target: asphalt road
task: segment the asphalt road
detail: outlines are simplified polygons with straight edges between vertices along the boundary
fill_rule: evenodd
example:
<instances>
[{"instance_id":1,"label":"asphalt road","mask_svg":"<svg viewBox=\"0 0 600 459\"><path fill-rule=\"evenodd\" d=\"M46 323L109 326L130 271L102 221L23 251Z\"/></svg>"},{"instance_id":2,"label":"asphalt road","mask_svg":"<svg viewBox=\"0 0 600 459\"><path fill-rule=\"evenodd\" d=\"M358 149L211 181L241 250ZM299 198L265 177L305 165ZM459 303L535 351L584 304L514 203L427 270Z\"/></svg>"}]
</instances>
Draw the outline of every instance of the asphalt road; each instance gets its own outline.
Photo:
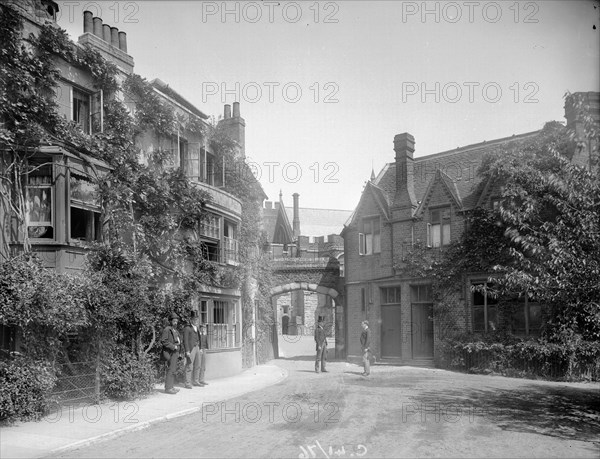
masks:
<instances>
[{"instance_id":1,"label":"asphalt road","mask_svg":"<svg viewBox=\"0 0 600 459\"><path fill-rule=\"evenodd\" d=\"M405 367L374 366L371 377L361 377L362 367L342 362L330 362L328 373L314 374L313 356L291 356L273 362L289 370L289 377L277 385L218 404L204 404L202 412L179 418L83 448L63 453L60 457L296 457L305 458L350 457L600 457L600 384L556 383L490 376L460 374L440 370Z\"/></svg>"}]
</instances>

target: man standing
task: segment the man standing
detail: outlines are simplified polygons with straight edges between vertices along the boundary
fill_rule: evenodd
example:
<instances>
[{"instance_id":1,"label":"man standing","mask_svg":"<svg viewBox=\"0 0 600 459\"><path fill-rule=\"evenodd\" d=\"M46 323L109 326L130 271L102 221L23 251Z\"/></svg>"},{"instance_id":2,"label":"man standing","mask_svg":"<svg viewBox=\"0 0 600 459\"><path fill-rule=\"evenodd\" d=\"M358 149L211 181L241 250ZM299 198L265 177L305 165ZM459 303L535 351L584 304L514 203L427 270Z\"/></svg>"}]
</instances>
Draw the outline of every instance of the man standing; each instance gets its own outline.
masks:
<instances>
[{"instance_id":1,"label":"man standing","mask_svg":"<svg viewBox=\"0 0 600 459\"><path fill-rule=\"evenodd\" d=\"M175 379L175 375L181 342L179 334L177 330L178 317L174 312L170 316L170 325L168 325L163 329L161 337L162 353L163 360L166 362L165 393L170 394L176 394L179 390L174 387Z\"/></svg>"},{"instance_id":2,"label":"man standing","mask_svg":"<svg viewBox=\"0 0 600 459\"><path fill-rule=\"evenodd\" d=\"M319 363L320 365L320 370L323 372L327 372L326 368L327 354L327 343L325 331L323 325L323 316L319 316L317 325L314 336L316 344L316 351L315 372L319 374Z\"/></svg>"},{"instance_id":3,"label":"man standing","mask_svg":"<svg viewBox=\"0 0 600 459\"><path fill-rule=\"evenodd\" d=\"M199 319L194 310L189 324L184 329L183 338L186 354L185 376L186 380L185 388L192 389L192 384L195 386L201 386L199 379L201 361L202 357L200 349L200 332L198 327Z\"/></svg>"},{"instance_id":4,"label":"man standing","mask_svg":"<svg viewBox=\"0 0 600 459\"><path fill-rule=\"evenodd\" d=\"M199 379L198 381L200 385L205 386L209 384L205 382L206 355L209 347L208 340L208 336L206 330L206 324L200 324L200 333L199 335L200 339L199 346L200 360Z\"/></svg>"},{"instance_id":5,"label":"man standing","mask_svg":"<svg viewBox=\"0 0 600 459\"><path fill-rule=\"evenodd\" d=\"M370 333L368 321L364 320L361 325L363 329L360 339L362 349L363 353L363 361L364 371L361 376L370 376Z\"/></svg>"}]
</instances>

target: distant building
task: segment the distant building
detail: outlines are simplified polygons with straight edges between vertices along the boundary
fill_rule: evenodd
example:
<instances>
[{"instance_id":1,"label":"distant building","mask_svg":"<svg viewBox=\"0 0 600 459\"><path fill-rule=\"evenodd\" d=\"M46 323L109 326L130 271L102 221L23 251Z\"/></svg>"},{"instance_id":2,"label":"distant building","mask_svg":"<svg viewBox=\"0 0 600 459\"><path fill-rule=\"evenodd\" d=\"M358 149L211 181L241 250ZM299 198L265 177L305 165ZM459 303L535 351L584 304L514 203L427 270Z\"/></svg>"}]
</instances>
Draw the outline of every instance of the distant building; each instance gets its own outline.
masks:
<instances>
[{"instance_id":1,"label":"distant building","mask_svg":"<svg viewBox=\"0 0 600 459\"><path fill-rule=\"evenodd\" d=\"M344 221L351 215L351 211L328 209L305 208L299 206L299 196L296 192L293 196L293 205L292 209L285 207L281 193L278 202L265 201L263 209L263 228L268 242L265 249L273 257L276 270L287 273L281 276L292 282L301 282L310 270L317 272L334 263L339 269L339 276L343 278L343 239L339 234L342 230ZM336 335L334 325L337 321L331 296L312 290L299 288L276 296L276 307L279 330L286 334L312 334L318 316L322 315L329 326L330 335Z\"/></svg>"}]
</instances>

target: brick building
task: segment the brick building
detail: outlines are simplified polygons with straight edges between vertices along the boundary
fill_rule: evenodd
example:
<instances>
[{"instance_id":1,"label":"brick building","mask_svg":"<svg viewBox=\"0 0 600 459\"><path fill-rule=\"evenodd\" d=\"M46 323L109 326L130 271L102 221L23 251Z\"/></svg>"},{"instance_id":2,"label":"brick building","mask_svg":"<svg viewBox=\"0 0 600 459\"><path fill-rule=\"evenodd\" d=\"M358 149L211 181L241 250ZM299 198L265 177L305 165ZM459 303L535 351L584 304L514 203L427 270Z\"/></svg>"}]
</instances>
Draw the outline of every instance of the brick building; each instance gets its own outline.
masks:
<instances>
[{"instance_id":1,"label":"brick building","mask_svg":"<svg viewBox=\"0 0 600 459\"><path fill-rule=\"evenodd\" d=\"M500 189L488 183L482 183L478 170L487 153L502 145L536 136L540 130L415 158L415 139L408 132L394 136L395 161L388 164L366 184L358 205L344 228L345 277L347 312L347 354L350 359L361 357L360 341L361 321L368 319L373 333L372 348L377 359L424 364L433 363L437 341L444 326L433 313L433 300L428 279L403 277L394 268L416 241L423 243L434 253L460 237L465 229L465 215L476 207L492 208L499 202ZM488 273L469 273L455 298L451 298L453 319L458 332L486 332L497 325L498 319L494 300L470 289L473 284L485 283ZM525 303L517 321L518 332L525 335L535 334L541 323L541 305ZM590 156L593 145L584 145L571 160L581 164L591 164ZM598 93L586 93L586 97L594 118L598 121ZM568 102L566 108L567 125L571 126L577 121L574 113Z\"/></svg>"},{"instance_id":2,"label":"brick building","mask_svg":"<svg viewBox=\"0 0 600 459\"><path fill-rule=\"evenodd\" d=\"M32 250L39 255L45 267L63 273L81 273L90 243L102 240L101 206L97 180L110 171L109 165L93 158L94 154L63 139L44 141L36 150L27 153L29 170L26 179L24 223L20 223L7 205L0 206L0 234L4 243L0 246L0 259L7 259L22 250L26 234ZM170 153L169 161L164 161L164 168L181 168L194 186L207 192L211 198L205 205L209 214L198 236L206 250L205 256L225 269L238 265L238 237L242 216L241 200L222 189L225 178L224 167L219 168L205 133L209 117L166 83L156 78L149 84L161 103L172 109L177 123L174 134L168 135L148 129L135 138L141 165L152 161L151 153L158 150ZM127 51L127 34L95 17L89 10L83 13L83 33L71 47L89 47L118 68L116 79L120 89L109 94L97 89L91 72L58 56L53 56L59 75L55 94L58 113L91 138L103 132L105 104L112 100L121 101L133 115L139 102L134 94L126 94L123 83L134 73L134 59ZM194 297L192 306L208 326L210 349L207 364L207 377L213 378L236 373L242 370L242 321L240 288L226 288L216 285L201 285ZM26 42L29 35L38 36L45 24L58 28L56 17L59 5L51 0L29 0L25 2L8 1L23 20L22 41ZM238 102L225 106L222 123L227 134L235 143L238 155L245 156L245 122L240 113ZM11 350L18 346L15 331L2 325L0 329L0 344ZM0 166L8 165L10 150L3 145ZM8 187L4 195L10 196Z\"/></svg>"}]
</instances>

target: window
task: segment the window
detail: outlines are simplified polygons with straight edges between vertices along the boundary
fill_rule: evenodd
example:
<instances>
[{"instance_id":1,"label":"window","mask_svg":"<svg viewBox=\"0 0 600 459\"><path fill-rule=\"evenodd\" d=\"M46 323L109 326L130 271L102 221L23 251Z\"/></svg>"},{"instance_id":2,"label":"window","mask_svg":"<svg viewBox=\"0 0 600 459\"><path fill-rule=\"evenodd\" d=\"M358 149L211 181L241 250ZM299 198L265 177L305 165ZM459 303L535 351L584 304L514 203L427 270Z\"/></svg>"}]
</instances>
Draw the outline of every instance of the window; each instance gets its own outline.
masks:
<instances>
[{"instance_id":1,"label":"window","mask_svg":"<svg viewBox=\"0 0 600 459\"><path fill-rule=\"evenodd\" d=\"M540 333L542 324L542 309L541 304L531 300L527 295L522 295L515 304L512 305L510 312L511 312L509 320L513 332L517 334L528 335L537 335Z\"/></svg>"},{"instance_id":2,"label":"window","mask_svg":"<svg viewBox=\"0 0 600 459\"><path fill-rule=\"evenodd\" d=\"M70 186L70 238L90 242L100 240L101 236L101 223L100 221L101 211L99 195L97 191L97 186L89 181L86 177L71 173L69 184Z\"/></svg>"},{"instance_id":3,"label":"window","mask_svg":"<svg viewBox=\"0 0 600 459\"><path fill-rule=\"evenodd\" d=\"M361 231L359 234L359 255L368 255L381 252L380 220L379 216L374 218L364 219L363 218Z\"/></svg>"},{"instance_id":4,"label":"window","mask_svg":"<svg viewBox=\"0 0 600 459\"><path fill-rule=\"evenodd\" d=\"M220 239L220 219L217 215L213 214L207 214L205 218L200 225L200 231L201 235L215 239Z\"/></svg>"},{"instance_id":5,"label":"window","mask_svg":"<svg viewBox=\"0 0 600 459\"><path fill-rule=\"evenodd\" d=\"M366 312L366 302L367 304L366 295L366 290L365 288L361 288L361 312Z\"/></svg>"},{"instance_id":6,"label":"window","mask_svg":"<svg viewBox=\"0 0 600 459\"><path fill-rule=\"evenodd\" d=\"M202 173L202 181L210 185L214 185L215 179L215 161L214 156L210 153L203 147L201 150L201 162L200 166Z\"/></svg>"},{"instance_id":7,"label":"window","mask_svg":"<svg viewBox=\"0 0 600 459\"><path fill-rule=\"evenodd\" d=\"M401 301L401 287L386 287L381 289L381 304L399 304Z\"/></svg>"},{"instance_id":8,"label":"window","mask_svg":"<svg viewBox=\"0 0 600 459\"><path fill-rule=\"evenodd\" d=\"M224 221L224 237L225 255L225 259L226 263L231 264L237 264L239 260L238 257L238 241L236 237L236 226L232 223L228 221Z\"/></svg>"},{"instance_id":9,"label":"window","mask_svg":"<svg viewBox=\"0 0 600 459\"><path fill-rule=\"evenodd\" d=\"M205 300L201 300L200 303L200 307L199 314L200 322L206 324L208 321L208 302Z\"/></svg>"},{"instance_id":10,"label":"window","mask_svg":"<svg viewBox=\"0 0 600 459\"><path fill-rule=\"evenodd\" d=\"M430 210L430 221L427 225L427 239L429 247L439 247L450 244L450 208L443 209L436 209Z\"/></svg>"},{"instance_id":11,"label":"window","mask_svg":"<svg viewBox=\"0 0 600 459\"><path fill-rule=\"evenodd\" d=\"M72 94L72 120L79 124L85 133L90 133L90 95L83 91L73 87Z\"/></svg>"},{"instance_id":12,"label":"window","mask_svg":"<svg viewBox=\"0 0 600 459\"><path fill-rule=\"evenodd\" d=\"M46 163L32 162L27 177L26 197L27 203L27 228L29 237L33 238L54 239L53 222L53 188L52 165Z\"/></svg>"},{"instance_id":13,"label":"window","mask_svg":"<svg viewBox=\"0 0 600 459\"><path fill-rule=\"evenodd\" d=\"M481 288L485 291L472 291L473 332L483 332L487 333L495 331L498 327L497 306L497 299L491 297L487 290L491 288L491 285L487 283L477 283L472 286Z\"/></svg>"},{"instance_id":14,"label":"window","mask_svg":"<svg viewBox=\"0 0 600 459\"><path fill-rule=\"evenodd\" d=\"M432 303L432 294L431 285L426 284L424 285L415 285L411 286L411 303Z\"/></svg>"},{"instance_id":15,"label":"window","mask_svg":"<svg viewBox=\"0 0 600 459\"><path fill-rule=\"evenodd\" d=\"M238 335L239 325L237 322L238 318L237 310L237 302L231 301L214 300L212 303L212 322L208 323L207 330L209 337L209 348L214 349L230 348L239 346L239 339Z\"/></svg>"}]
</instances>

